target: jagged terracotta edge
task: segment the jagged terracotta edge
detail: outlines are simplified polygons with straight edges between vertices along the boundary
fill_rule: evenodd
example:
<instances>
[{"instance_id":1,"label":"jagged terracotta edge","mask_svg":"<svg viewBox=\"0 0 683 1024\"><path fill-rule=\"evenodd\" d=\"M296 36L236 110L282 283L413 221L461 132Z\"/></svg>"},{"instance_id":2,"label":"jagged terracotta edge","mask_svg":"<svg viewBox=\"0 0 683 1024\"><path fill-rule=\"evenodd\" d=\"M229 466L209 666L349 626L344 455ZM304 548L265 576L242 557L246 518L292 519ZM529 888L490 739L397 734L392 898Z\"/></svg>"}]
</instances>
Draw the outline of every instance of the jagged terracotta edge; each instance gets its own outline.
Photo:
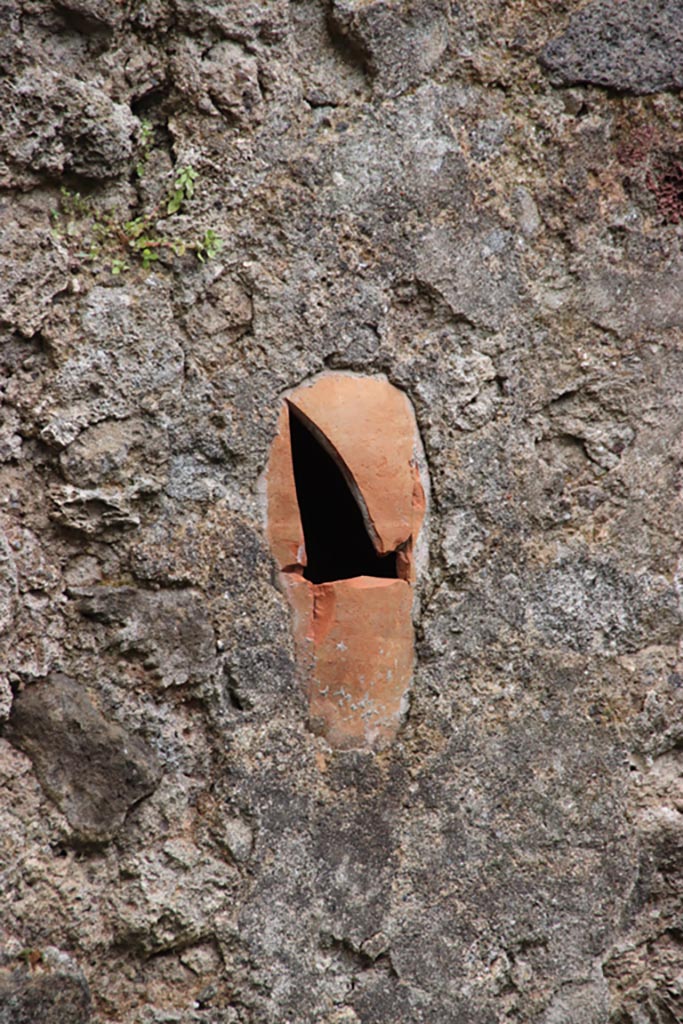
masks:
<instances>
[{"instance_id":1,"label":"jagged terracotta edge","mask_svg":"<svg viewBox=\"0 0 683 1024\"><path fill-rule=\"evenodd\" d=\"M317 587L331 587L335 583L316 585L302 578L306 562L304 537L296 493L289 441L289 424L290 406L294 405L306 423L313 425L315 435L340 466L355 495L361 493L351 471L327 436L291 399L301 388L314 386L317 381L333 375L325 373L297 387L283 395L277 431L272 443L268 461L259 484L263 500L264 526L274 556L278 540L273 535L270 511L271 505L270 477L276 446L288 452L288 485L290 508L290 523L295 522L297 556L294 561L275 557L279 570L278 575L294 616L293 629L303 686L311 702L315 665L315 648L325 638L316 636L315 609ZM428 542L430 483L427 463L414 409L407 395L399 389L395 389L406 401L406 413L412 424L412 454L410 466L413 483L411 495L411 530L405 543L408 547L407 566L398 578L411 587L412 597L411 630L414 624L420 605L420 581L424 578L428 557ZM405 715L414 667L414 649L409 677L400 700L400 708L394 727L383 746L394 738ZM321 732L334 747L375 747L373 742L357 743L333 742L329 735L334 729ZM302 587L310 599L311 613L304 615L303 593L298 587ZM347 373L338 376L363 379L366 375ZM384 376L374 378L394 387ZM352 586L355 581L337 581ZM299 600L295 600L295 591L299 591ZM363 511L364 501L358 505ZM320 735L320 729L313 730Z\"/></svg>"}]
</instances>

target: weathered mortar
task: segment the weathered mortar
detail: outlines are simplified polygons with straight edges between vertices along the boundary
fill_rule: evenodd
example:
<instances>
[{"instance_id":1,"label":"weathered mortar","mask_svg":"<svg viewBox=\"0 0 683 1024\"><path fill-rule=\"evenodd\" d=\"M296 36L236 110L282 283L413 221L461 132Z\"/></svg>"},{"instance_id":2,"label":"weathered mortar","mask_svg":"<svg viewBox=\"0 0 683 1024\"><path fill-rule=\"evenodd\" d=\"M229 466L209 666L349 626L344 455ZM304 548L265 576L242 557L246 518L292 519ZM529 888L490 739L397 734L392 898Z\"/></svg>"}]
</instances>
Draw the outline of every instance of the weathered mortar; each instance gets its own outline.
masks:
<instances>
[{"instance_id":1,"label":"weathered mortar","mask_svg":"<svg viewBox=\"0 0 683 1024\"><path fill-rule=\"evenodd\" d=\"M151 0L137 5L106 0L8 0L0 36L0 381L0 786L0 1024L172 1024L405 1024L570 1024L661 1024L681 1017L681 814L680 434L683 408L681 210L680 0L538 3L359 0ZM388 378L414 405L432 483L431 555L416 629L415 676L406 723L383 752L335 751L306 727L308 709L296 675L290 616L263 531L257 482L265 468L283 395L326 369ZM179 169L196 170L196 192L169 216L166 203ZM148 268L129 245L141 216L154 243ZM211 230L224 244L212 260L196 256Z\"/></svg>"}]
</instances>

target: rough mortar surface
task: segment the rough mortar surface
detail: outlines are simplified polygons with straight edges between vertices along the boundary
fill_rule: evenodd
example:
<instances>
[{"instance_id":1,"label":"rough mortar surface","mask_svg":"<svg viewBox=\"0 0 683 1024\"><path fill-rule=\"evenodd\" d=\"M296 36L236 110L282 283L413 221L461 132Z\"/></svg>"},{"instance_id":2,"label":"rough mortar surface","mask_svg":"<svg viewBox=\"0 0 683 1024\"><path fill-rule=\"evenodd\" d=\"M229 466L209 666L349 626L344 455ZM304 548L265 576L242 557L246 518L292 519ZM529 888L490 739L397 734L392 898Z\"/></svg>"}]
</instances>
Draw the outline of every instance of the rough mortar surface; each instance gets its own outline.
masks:
<instances>
[{"instance_id":1,"label":"rough mortar surface","mask_svg":"<svg viewBox=\"0 0 683 1024\"><path fill-rule=\"evenodd\" d=\"M679 0L411 0L0 0L0 1018L3 1024L670 1024L683 1018L683 665L681 661L681 430L683 418L683 121ZM259 485L276 431L282 396L327 370L386 377L414 406L431 478L430 559L416 627L413 686L403 728L383 752L335 750L310 728L293 654L291 613L262 527ZM181 169L195 170L194 191L169 215L169 193ZM145 259L131 248L142 219L153 246ZM196 259L210 232L224 244L212 259Z\"/></svg>"}]
</instances>

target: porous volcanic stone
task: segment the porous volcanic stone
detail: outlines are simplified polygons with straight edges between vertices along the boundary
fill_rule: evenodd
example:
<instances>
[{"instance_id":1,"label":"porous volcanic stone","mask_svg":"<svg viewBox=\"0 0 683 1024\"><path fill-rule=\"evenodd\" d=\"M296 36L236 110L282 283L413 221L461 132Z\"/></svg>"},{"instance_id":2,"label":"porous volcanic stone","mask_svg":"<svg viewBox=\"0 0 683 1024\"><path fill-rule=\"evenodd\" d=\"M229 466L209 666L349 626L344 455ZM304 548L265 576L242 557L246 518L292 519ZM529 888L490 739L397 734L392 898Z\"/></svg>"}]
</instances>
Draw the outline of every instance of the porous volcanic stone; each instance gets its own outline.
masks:
<instances>
[{"instance_id":1,"label":"porous volcanic stone","mask_svg":"<svg viewBox=\"0 0 683 1024\"><path fill-rule=\"evenodd\" d=\"M0 0L0 720L0 1012L47 1024L82 1022L77 984L48 962L48 946L68 951L87 977L97 1024L671 1024L680 1013L683 971L683 734L681 440L683 436L683 183L680 0ZM332 445L344 459L382 546L411 534L422 502L409 470L430 481L429 510L416 551L406 551L396 579L322 581L347 570L306 567L289 449L323 474ZM336 373L413 410L424 452L414 467L406 434L384 404L374 424L353 408L341 436L315 449L304 416L330 432L338 380L316 405L313 384ZM168 196L182 169L194 169L194 194L168 215ZM322 492L310 474L302 487L306 526ZM352 570L393 571L356 530L368 558ZM312 558L337 551L323 528L310 539ZM211 238L220 252L197 259Z\"/></svg>"},{"instance_id":2,"label":"porous volcanic stone","mask_svg":"<svg viewBox=\"0 0 683 1024\"><path fill-rule=\"evenodd\" d=\"M683 3L679 0L596 0L572 17L565 33L547 44L540 57L540 62L563 82L568 84L589 83L640 95L683 88Z\"/></svg>"},{"instance_id":3,"label":"porous volcanic stone","mask_svg":"<svg viewBox=\"0 0 683 1024\"><path fill-rule=\"evenodd\" d=\"M89 988L82 972L67 956L51 948L46 951L26 950L25 957L30 963L19 966L0 968L0 1024L87 1024L91 1019L92 1004Z\"/></svg>"},{"instance_id":4,"label":"porous volcanic stone","mask_svg":"<svg viewBox=\"0 0 683 1024\"><path fill-rule=\"evenodd\" d=\"M81 686L64 675L56 673L47 680L26 688L14 701L11 718L4 734L11 742L30 757L42 787L61 809L79 838L88 841L105 841L111 839L121 826L130 807L155 790L160 778L159 766L154 755L144 742L115 723L108 721L94 706Z\"/></svg>"}]
</instances>

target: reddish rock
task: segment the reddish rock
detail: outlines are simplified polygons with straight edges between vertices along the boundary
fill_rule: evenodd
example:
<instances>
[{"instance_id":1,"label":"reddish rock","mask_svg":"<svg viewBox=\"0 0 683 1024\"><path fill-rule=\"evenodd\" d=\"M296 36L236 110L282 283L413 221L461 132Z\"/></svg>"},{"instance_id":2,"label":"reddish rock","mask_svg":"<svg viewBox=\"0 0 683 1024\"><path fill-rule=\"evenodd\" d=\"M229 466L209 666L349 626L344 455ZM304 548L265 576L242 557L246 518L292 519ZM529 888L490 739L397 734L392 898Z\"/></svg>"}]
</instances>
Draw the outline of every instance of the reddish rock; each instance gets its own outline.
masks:
<instances>
[{"instance_id":1,"label":"reddish rock","mask_svg":"<svg viewBox=\"0 0 683 1024\"><path fill-rule=\"evenodd\" d=\"M330 374L292 392L283 407L267 470L267 532L294 615L294 629L300 674L310 702L310 727L336 747L381 747L392 741L400 724L413 667L412 586L415 577L414 548L425 513L425 494L417 461L418 438L414 416L406 396L382 379ZM379 556L396 552L396 579L365 575L316 583L303 577L307 565L304 534L298 503L290 441L289 415L297 414L339 466L362 512L371 541Z\"/></svg>"}]
</instances>

